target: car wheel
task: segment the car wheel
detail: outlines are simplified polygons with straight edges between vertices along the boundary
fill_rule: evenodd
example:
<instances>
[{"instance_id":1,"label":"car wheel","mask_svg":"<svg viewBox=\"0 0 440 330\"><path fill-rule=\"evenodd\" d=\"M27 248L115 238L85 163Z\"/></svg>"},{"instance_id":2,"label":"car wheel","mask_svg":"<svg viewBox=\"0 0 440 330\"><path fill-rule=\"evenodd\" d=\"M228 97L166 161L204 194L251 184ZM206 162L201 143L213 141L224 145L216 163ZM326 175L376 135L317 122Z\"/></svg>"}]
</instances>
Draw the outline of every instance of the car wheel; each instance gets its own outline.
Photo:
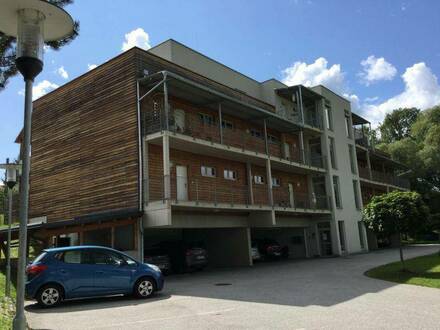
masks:
<instances>
[{"instance_id":1,"label":"car wheel","mask_svg":"<svg viewBox=\"0 0 440 330\"><path fill-rule=\"evenodd\" d=\"M156 285L155 280L149 277L143 277L137 281L134 287L134 295L138 298L146 298L150 297L155 291L156 289Z\"/></svg>"},{"instance_id":2,"label":"car wheel","mask_svg":"<svg viewBox=\"0 0 440 330\"><path fill-rule=\"evenodd\" d=\"M43 286L38 292L36 297L39 305L45 308L53 307L58 305L63 299L63 290L59 285L53 284L50 284Z\"/></svg>"}]
</instances>

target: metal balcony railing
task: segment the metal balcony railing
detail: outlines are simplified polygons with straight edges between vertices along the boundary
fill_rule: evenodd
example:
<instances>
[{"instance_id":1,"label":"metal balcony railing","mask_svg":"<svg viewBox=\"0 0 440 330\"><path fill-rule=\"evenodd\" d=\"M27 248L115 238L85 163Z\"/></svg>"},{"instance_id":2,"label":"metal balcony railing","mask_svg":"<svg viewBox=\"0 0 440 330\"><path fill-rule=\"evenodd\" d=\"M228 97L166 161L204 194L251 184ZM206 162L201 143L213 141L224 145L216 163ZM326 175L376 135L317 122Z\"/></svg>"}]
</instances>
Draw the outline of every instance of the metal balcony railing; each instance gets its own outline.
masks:
<instances>
[{"instance_id":1,"label":"metal balcony railing","mask_svg":"<svg viewBox=\"0 0 440 330\"><path fill-rule=\"evenodd\" d=\"M215 177L209 177L199 176L188 178L181 176L169 175L171 176L151 177L145 180L148 187L148 202L171 200L177 204L189 201L197 203L210 203L214 205L220 204L234 206L244 205L271 206L269 202L267 184L252 184L253 204L251 201L249 186L239 181L231 180ZM288 187L273 187L272 191L273 195L274 206L297 209L325 210L329 210L331 204L327 196L315 195L310 196L305 193L289 192ZM166 188L169 183L169 192Z\"/></svg>"},{"instance_id":2,"label":"metal balcony railing","mask_svg":"<svg viewBox=\"0 0 440 330\"><path fill-rule=\"evenodd\" d=\"M331 205L329 196L312 194L311 197L308 193L293 192L289 191L289 189L285 187L273 187L273 192L274 206L286 208L302 209L321 210L330 210L330 205Z\"/></svg>"},{"instance_id":3,"label":"metal balcony railing","mask_svg":"<svg viewBox=\"0 0 440 330\"><path fill-rule=\"evenodd\" d=\"M367 147L371 146L370 145L368 137L361 129L354 127L353 127L355 143L362 146Z\"/></svg>"},{"instance_id":4,"label":"metal balcony railing","mask_svg":"<svg viewBox=\"0 0 440 330\"><path fill-rule=\"evenodd\" d=\"M364 167L358 167L360 177L362 178L392 185L406 189L410 189L410 183L408 179L400 177L392 173L386 173L375 170L371 170L371 177L370 177L368 168Z\"/></svg>"},{"instance_id":5,"label":"metal balcony railing","mask_svg":"<svg viewBox=\"0 0 440 330\"><path fill-rule=\"evenodd\" d=\"M241 149L243 151L249 151L257 154L266 155L266 148L264 136L262 127L256 131L239 129L235 127L229 127L225 123L223 126L223 138L221 138L219 124L217 120L213 118L207 122L203 122L197 115L191 114L185 114L182 121L178 119L179 115L175 113L174 109L171 109L168 121L168 130L172 132L183 134L191 137L207 141ZM317 153L310 152L308 153L299 148L290 146L288 150L283 150L284 146L280 141L268 141L269 152L270 156L289 161L295 163L322 168L326 166L325 157ZM165 117L162 110L158 108L143 113L143 136L162 131L167 129Z\"/></svg>"}]
</instances>

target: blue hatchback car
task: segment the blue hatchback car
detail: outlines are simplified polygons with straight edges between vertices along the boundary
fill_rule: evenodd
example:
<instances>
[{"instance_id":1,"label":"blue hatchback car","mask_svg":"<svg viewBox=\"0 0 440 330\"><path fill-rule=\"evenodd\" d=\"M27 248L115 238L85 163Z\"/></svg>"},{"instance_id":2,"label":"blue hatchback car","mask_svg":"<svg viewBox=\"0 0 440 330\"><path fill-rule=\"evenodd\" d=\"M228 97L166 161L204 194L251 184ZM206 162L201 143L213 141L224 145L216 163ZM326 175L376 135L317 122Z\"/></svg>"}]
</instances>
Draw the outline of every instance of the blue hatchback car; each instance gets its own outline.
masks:
<instances>
[{"instance_id":1,"label":"blue hatchback car","mask_svg":"<svg viewBox=\"0 0 440 330\"><path fill-rule=\"evenodd\" d=\"M124 294L131 294L139 298L146 298L151 296L154 292L162 290L164 283L163 275L157 266L141 263L122 253L113 249L97 246L76 246L72 247L54 248L44 250L27 268L26 295L28 299L36 299L41 306L46 307L55 306L65 299L69 299Z\"/></svg>"}]
</instances>

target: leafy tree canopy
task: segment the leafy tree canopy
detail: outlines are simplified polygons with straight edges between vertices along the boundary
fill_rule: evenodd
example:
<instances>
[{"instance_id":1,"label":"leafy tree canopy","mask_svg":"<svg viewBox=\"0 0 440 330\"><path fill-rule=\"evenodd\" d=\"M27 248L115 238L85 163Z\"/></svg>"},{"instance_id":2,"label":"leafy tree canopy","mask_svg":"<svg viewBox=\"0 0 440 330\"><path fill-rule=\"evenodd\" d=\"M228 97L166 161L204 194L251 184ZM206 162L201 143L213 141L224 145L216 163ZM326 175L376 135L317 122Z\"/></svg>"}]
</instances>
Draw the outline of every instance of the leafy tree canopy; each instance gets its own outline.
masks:
<instances>
[{"instance_id":1,"label":"leafy tree canopy","mask_svg":"<svg viewBox=\"0 0 440 330\"><path fill-rule=\"evenodd\" d=\"M380 126L379 130L380 130L381 139L383 143L390 143L401 140L405 138L411 137L411 130L412 126L417 119L420 110L416 108L400 108L395 110L391 113L387 114L383 122Z\"/></svg>"},{"instance_id":2,"label":"leafy tree canopy","mask_svg":"<svg viewBox=\"0 0 440 330\"><path fill-rule=\"evenodd\" d=\"M426 225L429 214L429 209L425 204L420 194L416 192L410 192L394 191L389 193L373 197L368 205L363 209L363 218L367 227L377 234L383 234L389 236L397 234L408 234L413 237L424 230Z\"/></svg>"},{"instance_id":3,"label":"leafy tree canopy","mask_svg":"<svg viewBox=\"0 0 440 330\"><path fill-rule=\"evenodd\" d=\"M16 51L16 38L10 37L5 35L4 33L0 32L0 92L4 89L10 78L14 76L18 73L15 63ZM79 22L75 20L74 25L74 31L72 35L65 38L61 40L57 41L46 42L46 45L52 49L57 50L69 43L76 38L79 32ZM51 3L60 7L63 7L69 4L73 3L74 0L47 0Z\"/></svg>"},{"instance_id":4,"label":"leafy tree canopy","mask_svg":"<svg viewBox=\"0 0 440 330\"><path fill-rule=\"evenodd\" d=\"M392 158L403 163L412 169L411 179L413 188L421 193L425 193L433 190L440 191L440 105L424 111L408 109L399 109L387 116L384 122L378 129L381 133L380 142L376 147L391 154ZM402 121L394 121L395 118L402 118ZM393 125L390 125L390 118L393 118ZM402 111L407 113L402 117ZM415 121L413 115L416 115ZM408 126L411 121L412 125Z\"/></svg>"}]
</instances>

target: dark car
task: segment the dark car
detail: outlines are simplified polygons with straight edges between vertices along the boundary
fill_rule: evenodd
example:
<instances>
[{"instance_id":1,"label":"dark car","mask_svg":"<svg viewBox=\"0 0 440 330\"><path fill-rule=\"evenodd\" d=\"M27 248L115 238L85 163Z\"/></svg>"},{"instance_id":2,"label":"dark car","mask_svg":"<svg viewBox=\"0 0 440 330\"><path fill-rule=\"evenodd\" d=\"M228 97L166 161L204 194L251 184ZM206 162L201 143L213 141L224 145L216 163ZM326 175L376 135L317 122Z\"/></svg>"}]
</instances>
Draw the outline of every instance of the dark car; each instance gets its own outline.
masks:
<instances>
[{"instance_id":1,"label":"dark car","mask_svg":"<svg viewBox=\"0 0 440 330\"><path fill-rule=\"evenodd\" d=\"M144 251L144 262L150 264L156 265L161 270L164 275L168 274L171 270L171 261L169 256L166 250L161 248L149 248Z\"/></svg>"},{"instance_id":2,"label":"dark car","mask_svg":"<svg viewBox=\"0 0 440 330\"><path fill-rule=\"evenodd\" d=\"M167 241L156 244L155 247L166 251L170 258L171 262L171 267L173 272L180 273L193 270L200 270L206 267L208 263L208 256L207 252L202 243L187 243L183 241Z\"/></svg>"},{"instance_id":3,"label":"dark car","mask_svg":"<svg viewBox=\"0 0 440 330\"><path fill-rule=\"evenodd\" d=\"M281 246L276 240L272 239L265 238L263 239L256 239L256 240L252 242L252 245L257 247L262 259L274 259L287 258L289 253L288 251L288 247L286 246Z\"/></svg>"},{"instance_id":4,"label":"dark car","mask_svg":"<svg viewBox=\"0 0 440 330\"><path fill-rule=\"evenodd\" d=\"M37 300L42 307L52 307L67 299L114 295L119 294L132 294L138 298L146 298L151 296L154 292L162 290L164 283L163 275L158 267L154 265L140 263L127 255L113 249L96 246L77 246L69 247L46 249L27 267L26 298Z\"/></svg>"}]
</instances>

